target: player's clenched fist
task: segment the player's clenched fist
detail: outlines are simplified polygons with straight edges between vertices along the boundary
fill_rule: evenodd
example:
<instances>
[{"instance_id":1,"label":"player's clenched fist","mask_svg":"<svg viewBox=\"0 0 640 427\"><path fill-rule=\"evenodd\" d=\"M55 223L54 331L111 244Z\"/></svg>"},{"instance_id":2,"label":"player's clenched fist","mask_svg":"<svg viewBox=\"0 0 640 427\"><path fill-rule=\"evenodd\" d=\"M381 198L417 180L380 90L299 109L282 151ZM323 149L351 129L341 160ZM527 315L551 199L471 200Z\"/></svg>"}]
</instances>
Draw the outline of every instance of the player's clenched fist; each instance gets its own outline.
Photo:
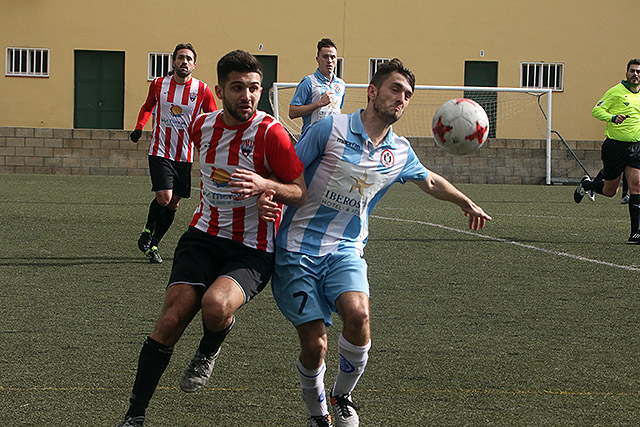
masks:
<instances>
[{"instance_id":1,"label":"player's clenched fist","mask_svg":"<svg viewBox=\"0 0 640 427\"><path fill-rule=\"evenodd\" d=\"M137 143L140 138L142 134L142 130L140 129L135 129L135 130L131 132L129 136L132 142Z\"/></svg>"}]
</instances>

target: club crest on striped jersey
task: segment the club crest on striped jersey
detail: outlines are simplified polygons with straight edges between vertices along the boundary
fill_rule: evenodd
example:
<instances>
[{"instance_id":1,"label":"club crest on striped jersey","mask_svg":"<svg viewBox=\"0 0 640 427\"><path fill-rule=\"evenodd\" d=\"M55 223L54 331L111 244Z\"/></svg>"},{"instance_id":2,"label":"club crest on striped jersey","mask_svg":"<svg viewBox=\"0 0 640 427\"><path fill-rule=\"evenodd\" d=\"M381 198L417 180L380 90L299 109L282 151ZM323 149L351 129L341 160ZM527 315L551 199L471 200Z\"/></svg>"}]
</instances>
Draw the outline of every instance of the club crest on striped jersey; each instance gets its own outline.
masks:
<instances>
[{"instance_id":1,"label":"club crest on striped jersey","mask_svg":"<svg viewBox=\"0 0 640 427\"><path fill-rule=\"evenodd\" d=\"M248 157L253 152L254 148L255 141L253 140L241 140L240 150L245 157Z\"/></svg>"},{"instance_id":2,"label":"club crest on striped jersey","mask_svg":"<svg viewBox=\"0 0 640 427\"><path fill-rule=\"evenodd\" d=\"M190 101L192 102L196 100L198 96L197 93L190 93L189 96Z\"/></svg>"},{"instance_id":3,"label":"club crest on striped jersey","mask_svg":"<svg viewBox=\"0 0 640 427\"><path fill-rule=\"evenodd\" d=\"M385 149L381 154L381 162L384 167L390 167L394 165L395 161L394 155L392 151L388 149Z\"/></svg>"}]
</instances>

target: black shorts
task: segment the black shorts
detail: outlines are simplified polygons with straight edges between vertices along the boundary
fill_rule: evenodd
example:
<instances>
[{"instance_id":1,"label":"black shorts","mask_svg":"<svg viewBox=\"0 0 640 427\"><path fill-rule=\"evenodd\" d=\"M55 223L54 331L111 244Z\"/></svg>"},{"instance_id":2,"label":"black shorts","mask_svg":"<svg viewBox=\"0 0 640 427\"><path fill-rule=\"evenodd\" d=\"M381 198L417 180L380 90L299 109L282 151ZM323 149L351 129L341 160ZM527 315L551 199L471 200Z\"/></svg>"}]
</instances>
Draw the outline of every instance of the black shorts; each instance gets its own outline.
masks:
<instances>
[{"instance_id":1,"label":"black shorts","mask_svg":"<svg viewBox=\"0 0 640 427\"><path fill-rule=\"evenodd\" d=\"M191 175L192 163L188 162L179 162L157 156L149 155L148 157L149 167L152 184L152 191L156 192L166 190L171 190L176 194L182 198L190 199L191 187Z\"/></svg>"},{"instance_id":2,"label":"black shorts","mask_svg":"<svg viewBox=\"0 0 640 427\"><path fill-rule=\"evenodd\" d=\"M268 253L262 250L251 248L235 241L210 235L191 226L181 237L175 250L173 264L168 286L178 283L185 283L195 286L201 286L207 289L219 276L226 276L232 278L241 288L245 296L245 303L261 292L268 282L273 271L275 259L273 253Z\"/></svg>"},{"instance_id":3,"label":"black shorts","mask_svg":"<svg viewBox=\"0 0 640 427\"><path fill-rule=\"evenodd\" d=\"M635 168L640 169L640 142L624 142L607 138L603 143L601 151L601 157L603 164L603 175L606 180L613 180L619 178L624 171L625 167L628 166Z\"/></svg>"}]
</instances>

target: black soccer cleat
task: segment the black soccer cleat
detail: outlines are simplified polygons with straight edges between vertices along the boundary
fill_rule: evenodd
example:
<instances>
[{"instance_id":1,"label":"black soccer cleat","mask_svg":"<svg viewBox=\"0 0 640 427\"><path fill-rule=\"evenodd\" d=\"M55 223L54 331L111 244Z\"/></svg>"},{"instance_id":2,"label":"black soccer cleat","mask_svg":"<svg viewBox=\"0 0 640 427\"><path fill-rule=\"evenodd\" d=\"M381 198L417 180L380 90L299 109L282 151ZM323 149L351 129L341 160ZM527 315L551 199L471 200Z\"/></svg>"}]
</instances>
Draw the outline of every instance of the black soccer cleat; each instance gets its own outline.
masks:
<instances>
[{"instance_id":1,"label":"black soccer cleat","mask_svg":"<svg viewBox=\"0 0 640 427\"><path fill-rule=\"evenodd\" d=\"M126 416L125 419L116 427L142 427L145 419L145 417L143 416L131 417L133 416Z\"/></svg>"},{"instance_id":2,"label":"black soccer cleat","mask_svg":"<svg viewBox=\"0 0 640 427\"><path fill-rule=\"evenodd\" d=\"M145 255L149 258L149 262L152 263L156 263L161 264L163 261L156 246L153 246L145 252Z\"/></svg>"},{"instance_id":3,"label":"black soccer cleat","mask_svg":"<svg viewBox=\"0 0 640 427\"><path fill-rule=\"evenodd\" d=\"M144 253L146 253L151 247L152 236L151 232L147 229L144 229L142 233L140 235L138 241L138 248Z\"/></svg>"},{"instance_id":4,"label":"black soccer cleat","mask_svg":"<svg viewBox=\"0 0 640 427\"><path fill-rule=\"evenodd\" d=\"M580 183L574 192L574 199L575 203L580 203L586 194L592 202L595 201L595 195L593 191L584 189L583 184L586 182L591 182L590 176L586 175L581 179Z\"/></svg>"},{"instance_id":5,"label":"black soccer cleat","mask_svg":"<svg viewBox=\"0 0 640 427\"><path fill-rule=\"evenodd\" d=\"M640 232L636 232L636 233L630 235L629 240L628 238L627 244L640 244Z\"/></svg>"}]
</instances>

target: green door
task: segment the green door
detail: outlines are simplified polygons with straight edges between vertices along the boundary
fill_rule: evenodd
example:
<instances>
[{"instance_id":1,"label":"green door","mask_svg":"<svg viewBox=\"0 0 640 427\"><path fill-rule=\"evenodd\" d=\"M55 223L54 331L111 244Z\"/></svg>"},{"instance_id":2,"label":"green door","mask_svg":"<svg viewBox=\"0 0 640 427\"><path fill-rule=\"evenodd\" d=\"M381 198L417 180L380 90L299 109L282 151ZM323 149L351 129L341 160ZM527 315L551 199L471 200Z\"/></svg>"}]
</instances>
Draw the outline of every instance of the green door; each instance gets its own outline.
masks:
<instances>
[{"instance_id":1,"label":"green door","mask_svg":"<svg viewBox=\"0 0 640 427\"><path fill-rule=\"evenodd\" d=\"M75 55L75 78L74 121L74 128L111 129L123 129L124 97L124 52L96 51L86 51L76 50Z\"/></svg>"},{"instance_id":2,"label":"green door","mask_svg":"<svg viewBox=\"0 0 640 427\"><path fill-rule=\"evenodd\" d=\"M465 65L464 86L497 87L498 77L498 62L490 61L465 61ZM464 91L464 97L472 99L479 103L486 111L489 119L490 128L488 137L495 138L496 134L497 100L497 92Z\"/></svg>"},{"instance_id":3,"label":"green door","mask_svg":"<svg viewBox=\"0 0 640 427\"><path fill-rule=\"evenodd\" d=\"M277 56L267 55L255 55L258 60L262 63L263 69L263 84L262 82L263 90L262 95L258 105L258 109L273 115L273 111L269 99L269 92L272 87L274 82L277 81Z\"/></svg>"}]
</instances>

